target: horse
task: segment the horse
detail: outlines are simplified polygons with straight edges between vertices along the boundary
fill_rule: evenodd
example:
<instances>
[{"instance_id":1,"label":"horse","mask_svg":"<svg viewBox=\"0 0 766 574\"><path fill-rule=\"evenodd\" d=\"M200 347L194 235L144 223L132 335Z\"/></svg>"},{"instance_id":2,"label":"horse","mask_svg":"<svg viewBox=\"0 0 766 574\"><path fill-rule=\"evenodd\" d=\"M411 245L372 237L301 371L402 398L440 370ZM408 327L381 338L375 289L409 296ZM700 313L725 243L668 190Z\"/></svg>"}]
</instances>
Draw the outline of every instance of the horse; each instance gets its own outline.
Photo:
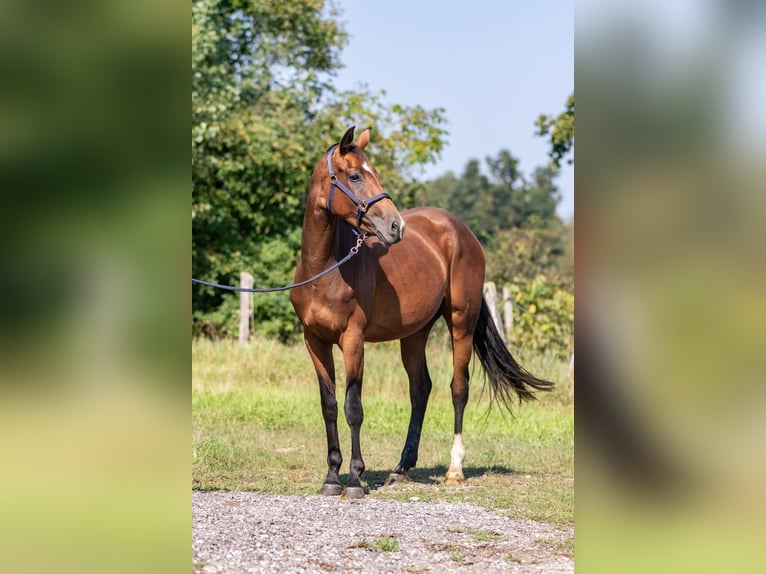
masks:
<instances>
[{"instance_id":1,"label":"horse","mask_svg":"<svg viewBox=\"0 0 766 574\"><path fill-rule=\"evenodd\" d=\"M452 399L454 410L454 433L446 484L458 484L464 481L462 466L466 454L462 438L463 416L469 394L469 362L474 350L490 383L490 396L510 409L514 394L521 400L535 399L535 391L550 390L554 384L533 376L515 361L497 330L483 296L485 257L481 244L461 220L437 207L421 207L399 212L364 151L371 136L367 127L354 142L354 125L315 165L308 190L301 240L301 251L294 278L296 283L322 273L349 252L357 255L312 283L292 290L291 301L303 328L305 346L316 370L327 441L327 475L318 493L357 499L365 496L361 478L365 468L360 445L360 430L363 420L362 392L365 342L400 341L401 359L409 379L411 417L400 461L385 480L385 487L408 480L408 471L416 465L422 425L432 384L426 361L426 343L432 327L441 316L446 320L453 349ZM343 459L338 438L336 380L332 350L335 344L342 350L345 372L344 414L351 433L351 457L346 487L342 487L339 474Z\"/></svg>"}]
</instances>

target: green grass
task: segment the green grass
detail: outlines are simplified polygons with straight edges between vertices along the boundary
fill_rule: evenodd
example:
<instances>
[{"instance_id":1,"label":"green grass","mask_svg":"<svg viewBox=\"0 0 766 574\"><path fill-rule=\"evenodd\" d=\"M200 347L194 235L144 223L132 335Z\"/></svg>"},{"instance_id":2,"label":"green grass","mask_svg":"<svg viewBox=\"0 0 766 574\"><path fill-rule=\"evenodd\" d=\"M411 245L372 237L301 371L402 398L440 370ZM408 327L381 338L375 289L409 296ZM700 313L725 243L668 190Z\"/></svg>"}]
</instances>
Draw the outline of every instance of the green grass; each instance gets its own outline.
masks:
<instances>
[{"instance_id":1,"label":"green grass","mask_svg":"<svg viewBox=\"0 0 766 574\"><path fill-rule=\"evenodd\" d=\"M503 536L497 533L483 530L478 530L472 533L472 539L476 542L493 542L501 539Z\"/></svg>"},{"instance_id":2,"label":"green grass","mask_svg":"<svg viewBox=\"0 0 766 574\"><path fill-rule=\"evenodd\" d=\"M540 538L536 540L536 544L547 546L556 554L574 558L574 540L570 538L559 540L547 537L545 538Z\"/></svg>"},{"instance_id":3,"label":"green grass","mask_svg":"<svg viewBox=\"0 0 766 574\"><path fill-rule=\"evenodd\" d=\"M400 548L398 539L394 536L386 536L375 540L371 540L364 538L355 542L350 546L353 548L362 548L377 552L392 552L399 551Z\"/></svg>"},{"instance_id":4,"label":"green grass","mask_svg":"<svg viewBox=\"0 0 766 574\"><path fill-rule=\"evenodd\" d=\"M501 539L502 535L498 533L484 530L454 528L450 528L446 531L453 533L464 534L470 535L475 542L493 542Z\"/></svg>"},{"instance_id":5,"label":"green grass","mask_svg":"<svg viewBox=\"0 0 766 574\"><path fill-rule=\"evenodd\" d=\"M560 383L553 392L541 395L539 401L516 406L513 418L496 406L489 409L486 393L481 397L482 377L478 364L473 371L471 398L464 419L463 437L467 453L464 464L465 484L452 488L441 483L449 462L453 425L453 414L449 385L451 377L451 353L443 335L436 333L429 345L429 365L434 385L424 423L418 467L410 471L411 482L389 490L380 487L399 458L409 419L408 385L396 342L366 346L364 397L365 420L362 429L362 450L367 469L364 475L370 496L382 499L433 501L465 501L500 510L514 518L529 518L566 526L573 524L573 409L567 363L548 357L520 358L520 362L537 375ZM285 494L315 494L326 473L326 442L315 374L303 344L285 346L271 340L257 339L242 347L234 342L194 341L192 347L193 489L251 490ZM350 452L350 436L342 414L343 381L339 379L340 435L346 473ZM336 371L343 372L340 352L336 350Z\"/></svg>"}]
</instances>

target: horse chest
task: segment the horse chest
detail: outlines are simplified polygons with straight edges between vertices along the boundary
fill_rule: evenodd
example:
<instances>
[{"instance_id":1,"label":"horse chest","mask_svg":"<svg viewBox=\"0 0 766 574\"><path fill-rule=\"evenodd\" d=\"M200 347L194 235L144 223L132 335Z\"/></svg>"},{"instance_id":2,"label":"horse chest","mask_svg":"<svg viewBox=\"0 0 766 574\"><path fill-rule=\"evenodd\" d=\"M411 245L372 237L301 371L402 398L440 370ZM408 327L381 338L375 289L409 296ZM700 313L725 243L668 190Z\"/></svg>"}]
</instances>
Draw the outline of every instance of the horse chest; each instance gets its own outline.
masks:
<instances>
[{"instance_id":1,"label":"horse chest","mask_svg":"<svg viewBox=\"0 0 766 574\"><path fill-rule=\"evenodd\" d=\"M303 316L302 321L304 328L333 333L340 333L348 327L349 321L357 308L357 303L352 288L340 288L334 291L312 297Z\"/></svg>"}]
</instances>

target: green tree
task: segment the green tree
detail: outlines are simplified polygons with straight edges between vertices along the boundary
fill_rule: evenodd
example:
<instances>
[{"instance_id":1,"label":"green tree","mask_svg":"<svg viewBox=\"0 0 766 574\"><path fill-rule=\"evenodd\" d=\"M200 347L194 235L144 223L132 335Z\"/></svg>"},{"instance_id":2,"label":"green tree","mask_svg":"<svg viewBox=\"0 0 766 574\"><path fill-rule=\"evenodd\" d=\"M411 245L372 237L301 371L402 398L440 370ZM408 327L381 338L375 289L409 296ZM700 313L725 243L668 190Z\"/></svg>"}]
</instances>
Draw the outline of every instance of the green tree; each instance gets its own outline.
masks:
<instances>
[{"instance_id":1,"label":"green tree","mask_svg":"<svg viewBox=\"0 0 766 574\"><path fill-rule=\"evenodd\" d=\"M539 168L534 171L531 180L526 179L520 169L519 162L508 150L501 150L496 157L485 157L487 176L482 170L480 162L475 159L469 160L459 178L450 172L426 184L424 203L440 206L456 215L467 224L482 242L486 244L500 232L523 227L534 221L535 225L546 225L550 221L558 219L555 210L561 196L553 180L558 173L551 167Z\"/></svg>"},{"instance_id":2,"label":"green tree","mask_svg":"<svg viewBox=\"0 0 766 574\"><path fill-rule=\"evenodd\" d=\"M560 168L561 162L565 157L570 165L574 162L574 93L567 98L564 111L557 116L540 115L535 123L537 130L536 135L549 138L550 147L551 167Z\"/></svg>"},{"instance_id":3,"label":"green tree","mask_svg":"<svg viewBox=\"0 0 766 574\"><path fill-rule=\"evenodd\" d=\"M447 192L446 201L446 209L459 217L471 228L479 228L482 224L482 210L479 208L487 203L490 184L488 178L481 173L479 161L474 159L468 162L461 177L456 182L456 186Z\"/></svg>"},{"instance_id":4,"label":"green tree","mask_svg":"<svg viewBox=\"0 0 766 574\"><path fill-rule=\"evenodd\" d=\"M571 290L573 286L573 259L572 254L573 232L572 224L565 224L558 218L551 219L547 224L538 224L537 218L533 218L523 226L505 230L494 236L487 247L488 257L487 280L503 283L510 281L529 281L542 274L563 287Z\"/></svg>"},{"instance_id":5,"label":"green tree","mask_svg":"<svg viewBox=\"0 0 766 574\"><path fill-rule=\"evenodd\" d=\"M321 0L298 0L282 3L265 0L196 0L192 4L192 275L228 285L236 283L241 270L253 273L260 287L289 283L297 258L304 199L315 162L349 125L372 126L376 130L370 154L390 194L405 203L415 195L417 166L436 159L444 143L444 111L387 104L384 93L372 94L367 90L339 93L332 85L333 74L340 66L340 54L346 40L334 3ZM193 330L215 336L230 334L236 327L236 296L207 287L193 285ZM298 328L286 293L254 297L256 326L286 339Z\"/></svg>"}]
</instances>

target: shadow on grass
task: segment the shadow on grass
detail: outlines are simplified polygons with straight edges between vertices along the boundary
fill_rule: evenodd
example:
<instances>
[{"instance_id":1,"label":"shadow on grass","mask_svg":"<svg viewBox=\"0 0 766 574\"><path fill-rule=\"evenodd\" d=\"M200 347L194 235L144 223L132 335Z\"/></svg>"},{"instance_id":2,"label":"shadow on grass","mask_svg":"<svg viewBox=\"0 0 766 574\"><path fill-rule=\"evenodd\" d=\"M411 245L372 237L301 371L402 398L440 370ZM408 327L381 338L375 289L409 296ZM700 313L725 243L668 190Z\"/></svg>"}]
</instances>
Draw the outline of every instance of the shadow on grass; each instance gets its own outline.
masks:
<instances>
[{"instance_id":1,"label":"shadow on grass","mask_svg":"<svg viewBox=\"0 0 766 574\"><path fill-rule=\"evenodd\" d=\"M443 484L447 470L447 466L443 465L431 466L433 467L415 468L411 469L408 473L410 483L426 485L432 485ZM463 473L466 481L487 475L506 475L519 474L514 469L503 466L494 466L463 467ZM381 470L379 471L365 471L362 478L368 485L369 491L375 491L382 488L391 471L389 470ZM341 476L341 483L346 484L348 477L348 473Z\"/></svg>"}]
</instances>

